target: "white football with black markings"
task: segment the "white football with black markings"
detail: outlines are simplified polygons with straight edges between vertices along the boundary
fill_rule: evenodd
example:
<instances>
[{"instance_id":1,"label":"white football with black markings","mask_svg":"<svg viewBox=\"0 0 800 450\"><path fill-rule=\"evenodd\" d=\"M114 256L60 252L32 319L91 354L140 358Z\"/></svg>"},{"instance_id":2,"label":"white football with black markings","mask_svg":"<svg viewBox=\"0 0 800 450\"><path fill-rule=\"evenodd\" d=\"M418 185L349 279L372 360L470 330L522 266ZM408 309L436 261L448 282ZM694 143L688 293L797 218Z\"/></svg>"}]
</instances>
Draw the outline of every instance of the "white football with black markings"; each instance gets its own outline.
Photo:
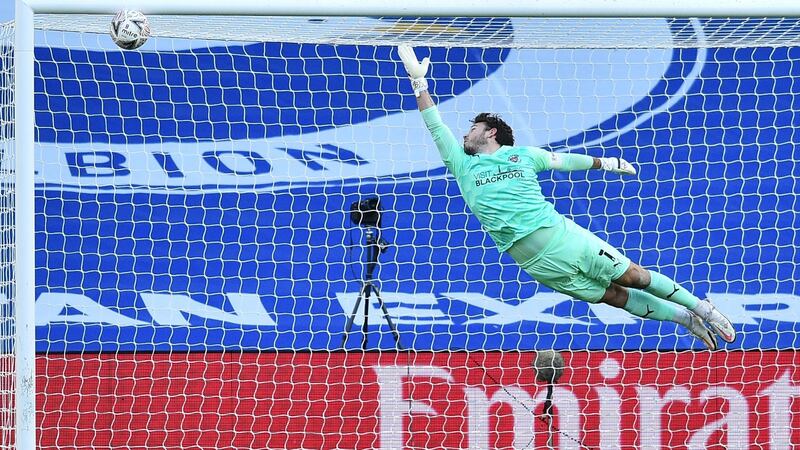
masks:
<instances>
[{"instance_id":1,"label":"white football with black markings","mask_svg":"<svg viewBox=\"0 0 800 450\"><path fill-rule=\"evenodd\" d=\"M142 12L134 10L120 10L114 17L111 23L110 32L112 38L116 45L125 50L131 50L139 48L146 42L150 35L150 26L147 18Z\"/></svg>"}]
</instances>

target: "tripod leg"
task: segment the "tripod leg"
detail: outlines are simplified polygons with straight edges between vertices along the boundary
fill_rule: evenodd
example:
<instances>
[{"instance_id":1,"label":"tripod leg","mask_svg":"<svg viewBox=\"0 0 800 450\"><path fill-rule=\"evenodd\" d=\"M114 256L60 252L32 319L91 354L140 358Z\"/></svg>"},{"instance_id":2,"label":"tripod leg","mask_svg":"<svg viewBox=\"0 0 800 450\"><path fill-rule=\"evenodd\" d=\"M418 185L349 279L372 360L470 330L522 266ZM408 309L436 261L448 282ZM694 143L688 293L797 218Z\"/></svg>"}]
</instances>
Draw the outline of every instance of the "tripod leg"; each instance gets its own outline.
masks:
<instances>
[{"instance_id":1,"label":"tripod leg","mask_svg":"<svg viewBox=\"0 0 800 450\"><path fill-rule=\"evenodd\" d=\"M383 313L385 319L392 333L397 346L398 350L404 350L404 349L400 341L400 336L396 326L391 318L389 314L386 306L382 299L380 292L377 287L373 286L373 290Z\"/></svg>"},{"instance_id":2,"label":"tripod leg","mask_svg":"<svg viewBox=\"0 0 800 450\"><path fill-rule=\"evenodd\" d=\"M363 285L360 290L355 303L352 311L348 319L346 324L345 331L342 338L342 346L345 346L350 332L355 319L358 309L363 297L364 291Z\"/></svg>"},{"instance_id":3,"label":"tripod leg","mask_svg":"<svg viewBox=\"0 0 800 450\"><path fill-rule=\"evenodd\" d=\"M362 328L362 350L366 351L368 346L368 321L369 307L370 301L369 301L372 288L372 284L368 281L363 284L364 309L363 313L364 317Z\"/></svg>"}]
</instances>

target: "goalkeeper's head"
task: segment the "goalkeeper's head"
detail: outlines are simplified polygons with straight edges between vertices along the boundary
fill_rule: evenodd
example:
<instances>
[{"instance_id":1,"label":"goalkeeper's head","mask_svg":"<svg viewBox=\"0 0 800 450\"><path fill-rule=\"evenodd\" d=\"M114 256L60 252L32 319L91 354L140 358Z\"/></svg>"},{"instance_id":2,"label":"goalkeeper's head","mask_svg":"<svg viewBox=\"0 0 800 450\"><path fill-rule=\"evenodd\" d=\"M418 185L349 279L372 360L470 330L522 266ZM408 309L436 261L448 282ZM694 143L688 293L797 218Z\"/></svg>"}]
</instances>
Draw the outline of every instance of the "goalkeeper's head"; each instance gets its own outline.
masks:
<instances>
[{"instance_id":1,"label":"goalkeeper's head","mask_svg":"<svg viewBox=\"0 0 800 450\"><path fill-rule=\"evenodd\" d=\"M513 129L496 114L488 113L479 113L472 121L473 124L468 133L464 138L464 152L470 155L490 151L505 145L510 146L514 145Z\"/></svg>"}]
</instances>

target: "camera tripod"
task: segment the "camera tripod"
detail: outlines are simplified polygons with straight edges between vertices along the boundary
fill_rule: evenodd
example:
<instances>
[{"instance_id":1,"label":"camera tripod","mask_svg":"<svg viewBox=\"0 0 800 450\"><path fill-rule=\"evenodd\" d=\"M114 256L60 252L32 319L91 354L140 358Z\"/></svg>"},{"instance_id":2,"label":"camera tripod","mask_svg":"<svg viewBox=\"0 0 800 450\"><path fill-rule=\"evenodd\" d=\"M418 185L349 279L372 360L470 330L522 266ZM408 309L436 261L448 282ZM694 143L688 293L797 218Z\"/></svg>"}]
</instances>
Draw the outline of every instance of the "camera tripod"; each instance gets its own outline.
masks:
<instances>
[{"instance_id":1,"label":"camera tripod","mask_svg":"<svg viewBox=\"0 0 800 450\"><path fill-rule=\"evenodd\" d=\"M374 272L377 266L380 253L384 253L389 244L379 236L379 230L375 227L366 227L365 230L368 259L366 267L365 275L361 282L361 287L356 301L352 311L347 321L342 341L342 346L345 346L357 313L362 302L363 302L362 345L362 350L366 351L368 346L368 322L370 302L370 298L373 293L378 302L384 317L391 331L398 349L403 350L400 340L400 336L396 326L392 320L389 314L378 287L373 282L374 276Z\"/></svg>"}]
</instances>

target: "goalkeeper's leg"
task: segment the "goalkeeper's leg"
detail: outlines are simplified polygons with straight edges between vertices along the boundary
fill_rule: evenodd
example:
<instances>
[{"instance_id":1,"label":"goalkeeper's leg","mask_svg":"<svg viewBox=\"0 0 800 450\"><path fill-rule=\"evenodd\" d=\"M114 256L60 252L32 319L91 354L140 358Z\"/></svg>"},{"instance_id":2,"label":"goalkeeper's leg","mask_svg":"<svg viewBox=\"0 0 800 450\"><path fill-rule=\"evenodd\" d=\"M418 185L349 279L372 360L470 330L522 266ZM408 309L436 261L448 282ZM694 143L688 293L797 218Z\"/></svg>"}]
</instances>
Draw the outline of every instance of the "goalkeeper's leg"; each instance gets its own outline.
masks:
<instances>
[{"instance_id":1,"label":"goalkeeper's leg","mask_svg":"<svg viewBox=\"0 0 800 450\"><path fill-rule=\"evenodd\" d=\"M636 264L631 263L623 275L612 282L624 286L643 290L657 297L683 306L709 323L709 324L721 338L728 342L733 342L735 338L735 331L730 321L714 307L710 301L701 300L667 276L654 271L647 270Z\"/></svg>"},{"instance_id":2,"label":"goalkeeper's leg","mask_svg":"<svg viewBox=\"0 0 800 450\"><path fill-rule=\"evenodd\" d=\"M682 325L705 344L711 350L716 350L718 346L715 335L703 323L701 318L687 309L666 301L639 289L628 289L613 282L606 290L600 301L609 305L621 308L638 317L663 321L671 321Z\"/></svg>"},{"instance_id":3,"label":"goalkeeper's leg","mask_svg":"<svg viewBox=\"0 0 800 450\"><path fill-rule=\"evenodd\" d=\"M646 301L655 311L645 317L674 321L690 328L696 335L699 331L692 317L679 316L676 311L685 310L676 305L683 306L699 317L706 320L722 338L729 342L735 340L735 332L729 321L708 302L701 301L668 278L654 272L648 271L633 263L615 248L567 218L554 229L539 230L513 244L507 253L537 280L556 290L580 299L592 302L602 301L626 309L626 301L630 300L631 313L643 317L647 312L643 305ZM618 291L607 292L607 288L614 289L614 284L620 287L631 287L623 295ZM616 304L611 302L612 297L618 300Z\"/></svg>"}]
</instances>

